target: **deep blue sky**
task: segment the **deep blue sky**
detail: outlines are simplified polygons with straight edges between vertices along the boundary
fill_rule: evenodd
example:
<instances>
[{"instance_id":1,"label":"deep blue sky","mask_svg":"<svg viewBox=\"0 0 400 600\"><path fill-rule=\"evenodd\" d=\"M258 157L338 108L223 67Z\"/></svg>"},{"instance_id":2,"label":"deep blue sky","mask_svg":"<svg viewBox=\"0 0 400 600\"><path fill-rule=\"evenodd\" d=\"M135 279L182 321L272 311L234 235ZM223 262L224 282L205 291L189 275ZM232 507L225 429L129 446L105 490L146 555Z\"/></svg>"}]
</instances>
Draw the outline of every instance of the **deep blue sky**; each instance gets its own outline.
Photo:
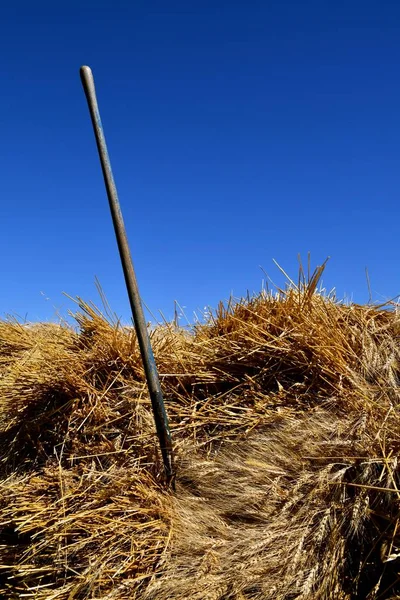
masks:
<instances>
[{"instance_id":1,"label":"deep blue sky","mask_svg":"<svg viewBox=\"0 0 400 600\"><path fill-rule=\"evenodd\" d=\"M0 80L1 232L0 240L1 270L0 314L15 313L30 320L54 319L56 310L65 313L71 306L62 291L98 302L94 281L97 275L114 310L128 321L129 310L89 116L79 77L80 64L88 64L93 68L103 122L143 298L153 311L161 310L171 318L174 298L186 307L190 319L193 310L261 287L264 267L273 280L282 281L272 261L273 257L294 277L297 271L297 254L311 252L313 266L331 255L324 283L360 302L369 300L364 267L368 267L375 301L399 295L400 87L400 3L396 1L225 1L42 1L17 1L0 6L1 76Z\"/></svg>"}]
</instances>

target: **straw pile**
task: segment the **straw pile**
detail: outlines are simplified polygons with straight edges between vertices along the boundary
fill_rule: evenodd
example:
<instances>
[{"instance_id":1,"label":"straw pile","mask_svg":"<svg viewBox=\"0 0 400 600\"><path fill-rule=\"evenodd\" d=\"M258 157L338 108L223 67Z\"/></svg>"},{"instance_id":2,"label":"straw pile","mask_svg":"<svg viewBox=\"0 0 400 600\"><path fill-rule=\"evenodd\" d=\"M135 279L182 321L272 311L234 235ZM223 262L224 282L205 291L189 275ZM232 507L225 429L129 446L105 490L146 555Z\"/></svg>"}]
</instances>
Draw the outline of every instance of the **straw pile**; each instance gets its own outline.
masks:
<instances>
[{"instance_id":1,"label":"straw pile","mask_svg":"<svg viewBox=\"0 0 400 600\"><path fill-rule=\"evenodd\" d=\"M189 333L166 324L153 332L153 342L171 424L177 468L176 490L165 489L151 411L135 333L102 316L94 307L81 302L76 328L44 324L28 327L11 321L0 322L0 597L44 600L113 599L295 600L306 599L371 600L400 598L399 465L400 427L399 423L400 319L396 306L382 307L344 305L316 291L320 270L310 279L273 294L265 293L228 306L220 306L210 321Z\"/></svg>"}]
</instances>

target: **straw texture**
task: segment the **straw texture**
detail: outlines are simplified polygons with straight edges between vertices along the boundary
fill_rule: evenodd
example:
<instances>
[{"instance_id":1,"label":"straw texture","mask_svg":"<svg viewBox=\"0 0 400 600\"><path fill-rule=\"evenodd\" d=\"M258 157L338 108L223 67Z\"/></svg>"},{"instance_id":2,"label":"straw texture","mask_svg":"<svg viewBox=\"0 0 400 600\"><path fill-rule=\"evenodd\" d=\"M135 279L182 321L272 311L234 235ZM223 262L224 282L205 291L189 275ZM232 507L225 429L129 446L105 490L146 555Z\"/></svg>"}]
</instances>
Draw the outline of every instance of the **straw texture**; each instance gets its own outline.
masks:
<instances>
[{"instance_id":1,"label":"straw texture","mask_svg":"<svg viewBox=\"0 0 400 600\"><path fill-rule=\"evenodd\" d=\"M175 490L165 488L149 399L135 333L81 301L75 328L46 324L26 326L12 321L0 321L0 592L1 598L126 600L130 599L279 600L378 600L400 598L399 467L400 428L399 424L400 320L396 304L385 307L346 305L316 290L322 269L306 281L301 271L299 282L275 293L265 293L220 307L207 323L186 331L169 324L156 328L151 334L174 439L177 474Z\"/></svg>"}]
</instances>

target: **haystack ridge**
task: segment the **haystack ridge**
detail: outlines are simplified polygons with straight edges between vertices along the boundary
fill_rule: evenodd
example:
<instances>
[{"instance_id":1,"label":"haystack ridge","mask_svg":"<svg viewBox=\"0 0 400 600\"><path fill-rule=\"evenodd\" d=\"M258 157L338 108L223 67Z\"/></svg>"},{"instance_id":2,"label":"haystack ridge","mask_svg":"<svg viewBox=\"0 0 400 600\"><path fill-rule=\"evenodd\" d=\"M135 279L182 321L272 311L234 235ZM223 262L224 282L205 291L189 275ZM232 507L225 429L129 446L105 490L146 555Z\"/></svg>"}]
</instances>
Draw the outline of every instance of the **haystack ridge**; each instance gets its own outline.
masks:
<instances>
[{"instance_id":1,"label":"haystack ridge","mask_svg":"<svg viewBox=\"0 0 400 600\"><path fill-rule=\"evenodd\" d=\"M383 307L344 304L316 290L321 268L308 280L274 293L262 293L242 301L220 306L210 320L189 332L166 324L151 332L173 435L177 469L176 490L166 489L147 390L135 333L102 315L94 306L80 302L76 326L41 324L30 327L11 321L0 322L0 597L43 600L105 599L292 600L382 600L400 597L399 480L399 427L400 318L396 304Z\"/></svg>"}]
</instances>

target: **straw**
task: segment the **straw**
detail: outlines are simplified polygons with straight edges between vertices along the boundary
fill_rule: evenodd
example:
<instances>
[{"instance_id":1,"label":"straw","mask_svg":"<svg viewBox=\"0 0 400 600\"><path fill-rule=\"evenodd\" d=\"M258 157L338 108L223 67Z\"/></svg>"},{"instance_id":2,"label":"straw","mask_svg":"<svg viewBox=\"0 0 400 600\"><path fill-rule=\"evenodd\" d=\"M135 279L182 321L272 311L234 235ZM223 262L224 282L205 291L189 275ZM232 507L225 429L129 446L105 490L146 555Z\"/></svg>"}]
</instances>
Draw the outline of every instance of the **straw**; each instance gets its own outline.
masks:
<instances>
[{"instance_id":1,"label":"straw","mask_svg":"<svg viewBox=\"0 0 400 600\"><path fill-rule=\"evenodd\" d=\"M207 323L197 325L190 331L166 323L151 334L176 447L177 491L165 490L160 474L162 459L157 450L150 400L135 331L105 317L95 306L79 300L75 327L45 324L23 325L11 320L0 322L0 589L1 598L62 599L242 599L391 599L400 594L399 575L399 423L400 319L396 306L378 307L340 303L318 289L322 270L276 293L263 293L218 307Z\"/></svg>"}]
</instances>

